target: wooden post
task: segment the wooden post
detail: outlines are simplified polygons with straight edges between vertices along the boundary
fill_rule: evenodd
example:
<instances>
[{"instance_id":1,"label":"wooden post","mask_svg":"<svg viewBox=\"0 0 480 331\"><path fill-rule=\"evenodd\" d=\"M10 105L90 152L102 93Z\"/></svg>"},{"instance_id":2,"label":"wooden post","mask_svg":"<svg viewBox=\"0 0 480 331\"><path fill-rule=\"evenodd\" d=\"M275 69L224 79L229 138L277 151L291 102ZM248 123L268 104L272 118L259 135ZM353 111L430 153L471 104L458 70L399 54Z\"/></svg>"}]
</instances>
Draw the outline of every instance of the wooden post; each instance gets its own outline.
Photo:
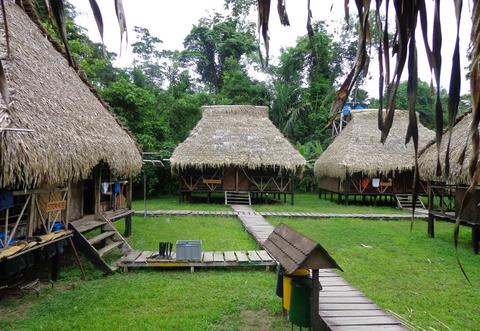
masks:
<instances>
[{"instance_id":1,"label":"wooden post","mask_svg":"<svg viewBox=\"0 0 480 331\"><path fill-rule=\"evenodd\" d=\"M8 243L8 223L9 213L9 209L7 206L5 213L5 219L4 236L4 242L3 247L6 248L9 246Z\"/></svg>"},{"instance_id":2,"label":"wooden post","mask_svg":"<svg viewBox=\"0 0 480 331\"><path fill-rule=\"evenodd\" d=\"M435 237L434 228L434 224L435 218L433 214L429 213L428 216L428 233L429 237L433 238Z\"/></svg>"},{"instance_id":3,"label":"wooden post","mask_svg":"<svg viewBox=\"0 0 480 331\"><path fill-rule=\"evenodd\" d=\"M77 251L73 241L71 237L68 238L69 242L69 243L74 253L75 259L80 269L81 273L81 280L85 280L86 279L85 272L82 265Z\"/></svg>"},{"instance_id":4,"label":"wooden post","mask_svg":"<svg viewBox=\"0 0 480 331\"><path fill-rule=\"evenodd\" d=\"M476 224L472 226L472 246L474 254L478 254L479 252L480 234L480 225Z\"/></svg>"},{"instance_id":5,"label":"wooden post","mask_svg":"<svg viewBox=\"0 0 480 331\"><path fill-rule=\"evenodd\" d=\"M102 167L98 166L94 168L94 188L95 202L94 211L97 216L100 214L100 203L101 197L100 199L101 189L101 168Z\"/></svg>"},{"instance_id":6,"label":"wooden post","mask_svg":"<svg viewBox=\"0 0 480 331\"><path fill-rule=\"evenodd\" d=\"M321 287L319 280L319 269L312 269L312 281L311 304L310 316L311 324L311 329L314 331L321 331L321 325L319 313L319 294Z\"/></svg>"},{"instance_id":7,"label":"wooden post","mask_svg":"<svg viewBox=\"0 0 480 331\"><path fill-rule=\"evenodd\" d=\"M36 195L35 193L31 193L30 207L29 214L29 219L27 232L28 234L27 235L28 237L32 237L34 232L35 226L35 209L36 199Z\"/></svg>"},{"instance_id":8,"label":"wooden post","mask_svg":"<svg viewBox=\"0 0 480 331\"><path fill-rule=\"evenodd\" d=\"M68 228L70 213L70 209L71 191L71 184L72 183L68 182L67 191L66 204L65 215L65 219L64 226L65 224L65 229L69 229ZM33 199L33 194L32 197Z\"/></svg>"},{"instance_id":9,"label":"wooden post","mask_svg":"<svg viewBox=\"0 0 480 331\"><path fill-rule=\"evenodd\" d=\"M125 225L124 236L127 237L131 236L132 228L132 214L129 214L129 215L125 217ZM132 178L130 177L128 181L128 185L126 195L127 193L127 209L130 210L132 209Z\"/></svg>"},{"instance_id":10,"label":"wooden post","mask_svg":"<svg viewBox=\"0 0 480 331\"><path fill-rule=\"evenodd\" d=\"M146 181L147 183L146 173L144 169L143 180L143 189L144 207L144 219L146 219L147 211L147 192ZM181 192L179 189L179 193ZM178 201L181 202L181 200ZM179 197L180 199L180 196Z\"/></svg>"}]
</instances>

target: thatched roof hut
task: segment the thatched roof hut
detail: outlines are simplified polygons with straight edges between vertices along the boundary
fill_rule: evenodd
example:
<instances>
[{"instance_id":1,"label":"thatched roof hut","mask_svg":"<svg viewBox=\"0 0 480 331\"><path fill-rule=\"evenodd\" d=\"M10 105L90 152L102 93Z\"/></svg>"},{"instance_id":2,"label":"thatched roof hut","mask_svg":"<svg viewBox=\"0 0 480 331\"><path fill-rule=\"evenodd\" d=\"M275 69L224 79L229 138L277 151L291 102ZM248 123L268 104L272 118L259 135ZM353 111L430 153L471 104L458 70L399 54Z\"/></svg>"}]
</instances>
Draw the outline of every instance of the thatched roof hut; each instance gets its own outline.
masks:
<instances>
[{"instance_id":1,"label":"thatched roof hut","mask_svg":"<svg viewBox=\"0 0 480 331\"><path fill-rule=\"evenodd\" d=\"M469 129L472 117L471 113L467 113L458 119L452 132L452 138L450 148L450 165L449 180L456 184L465 185L469 184L471 179L468 173L468 164L472 151L471 145L467 147L463 165L458 162L459 159L467 143L471 143L470 139L466 140L469 136ZM436 176L437 155L437 149L435 141L434 139L420 152L419 163L419 168L422 179L432 181L443 181L445 178ZM440 158L440 162L443 170L445 165L445 158L448 141L448 129L443 135L441 146Z\"/></svg>"},{"instance_id":2,"label":"thatched roof hut","mask_svg":"<svg viewBox=\"0 0 480 331\"><path fill-rule=\"evenodd\" d=\"M236 105L228 106L222 105L220 106L202 106L202 118L192 131L187 139L176 148L171 158L172 171L177 172L186 168L215 168L235 166L249 169L272 168L300 173L306 162L302 155L294 148L268 118L268 107L244 105Z\"/></svg>"},{"instance_id":3,"label":"thatched roof hut","mask_svg":"<svg viewBox=\"0 0 480 331\"><path fill-rule=\"evenodd\" d=\"M358 173L368 176L386 175L393 171L413 170L414 162L414 154L413 143L405 144L405 137L408 125L408 111L396 110L393 124L385 144L380 143L380 132L377 125L377 111L372 109L353 111L352 119L344 130L335 139L315 163L314 171L316 176L338 178L344 180L347 176ZM432 131L419 124L420 148L432 139L434 135Z\"/></svg>"},{"instance_id":4,"label":"thatched roof hut","mask_svg":"<svg viewBox=\"0 0 480 331\"><path fill-rule=\"evenodd\" d=\"M60 46L50 37L31 13L8 0L5 5L9 25L10 57L2 56L11 95L11 103L8 108L2 103L0 110L0 128L15 128L30 129L34 132L0 131L0 187L33 187L43 183L57 184L84 179L89 175L93 167L102 162L107 163L112 171L119 175L127 176L137 173L141 167L141 155L133 138L97 94L82 73L69 66ZM0 42L2 51L6 51L5 34L2 23Z\"/></svg>"}]
</instances>

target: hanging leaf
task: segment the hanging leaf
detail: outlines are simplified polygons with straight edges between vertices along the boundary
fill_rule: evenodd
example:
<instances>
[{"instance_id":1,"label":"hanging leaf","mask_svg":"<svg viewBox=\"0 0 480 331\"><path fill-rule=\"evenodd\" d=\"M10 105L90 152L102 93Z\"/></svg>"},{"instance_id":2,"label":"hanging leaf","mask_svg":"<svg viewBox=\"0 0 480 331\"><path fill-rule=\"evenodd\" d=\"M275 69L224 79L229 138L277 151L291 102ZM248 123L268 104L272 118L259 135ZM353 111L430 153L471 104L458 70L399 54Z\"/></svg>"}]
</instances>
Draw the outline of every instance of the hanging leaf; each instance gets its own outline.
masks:
<instances>
[{"instance_id":1,"label":"hanging leaf","mask_svg":"<svg viewBox=\"0 0 480 331\"><path fill-rule=\"evenodd\" d=\"M288 16L286 9L285 0L278 0L277 3L277 7L278 13L280 20L281 24L285 26L290 26L290 24Z\"/></svg>"},{"instance_id":2,"label":"hanging leaf","mask_svg":"<svg viewBox=\"0 0 480 331\"><path fill-rule=\"evenodd\" d=\"M92 11L98 28L102 43L102 49L105 55L104 35L104 28L102 15L99 7L96 1L97 0L89 0Z\"/></svg>"},{"instance_id":3,"label":"hanging leaf","mask_svg":"<svg viewBox=\"0 0 480 331\"><path fill-rule=\"evenodd\" d=\"M57 28L59 34L62 41L64 45L68 62L70 66L73 66L73 61L68 44L66 28L65 21L65 12L63 0L50 0L50 6Z\"/></svg>"},{"instance_id":4,"label":"hanging leaf","mask_svg":"<svg viewBox=\"0 0 480 331\"><path fill-rule=\"evenodd\" d=\"M445 158L444 178L446 180L450 172L450 148L453 129L456 120L460 100L461 78L460 65L459 42L460 23L462 7L462 0L455 0L455 10L457 29L455 45L452 60L452 65L449 89L448 110L449 117L448 140Z\"/></svg>"},{"instance_id":5,"label":"hanging leaf","mask_svg":"<svg viewBox=\"0 0 480 331\"><path fill-rule=\"evenodd\" d=\"M265 47L265 61L261 63L264 67L268 66L269 50L269 44L268 27L269 23L270 5L270 0L258 0L258 33L262 35ZM262 58L262 55L259 56Z\"/></svg>"},{"instance_id":6,"label":"hanging leaf","mask_svg":"<svg viewBox=\"0 0 480 331\"><path fill-rule=\"evenodd\" d=\"M432 57L433 70L436 82L435 118L436 125L435 128L436 137L437 155L436 175L441 177L442 171L440 161L440 154L443 129L443 112L440 94L441 86L440 77L442 60L441 56L442 36L440 18L440 0L435 0L435 5L433 26Z\"/></svg>"},{"instance_id":7,"label":"hanging leaf","mask_svg":"<svg viewBox=\"0 0 480 331\"><path fill-rule=\"evenodd\" d=\"M125 14L122 1L120 0L115 0L115 6L116 14L120 29L120 53L121 55L122 47L123 37L125 34L125 41L127 45L128 43L128 37L126 21Z\"/></svg>"}]
</instances>

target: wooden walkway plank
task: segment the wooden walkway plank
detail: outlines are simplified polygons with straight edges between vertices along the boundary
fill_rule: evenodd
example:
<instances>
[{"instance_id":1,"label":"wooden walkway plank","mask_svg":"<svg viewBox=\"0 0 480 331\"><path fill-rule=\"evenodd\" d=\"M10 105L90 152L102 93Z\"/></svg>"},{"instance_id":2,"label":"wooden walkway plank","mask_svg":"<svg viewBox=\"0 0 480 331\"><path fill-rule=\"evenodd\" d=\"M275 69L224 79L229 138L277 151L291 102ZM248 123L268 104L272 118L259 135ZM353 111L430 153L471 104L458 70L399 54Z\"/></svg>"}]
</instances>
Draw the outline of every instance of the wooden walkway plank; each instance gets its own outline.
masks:
<instances>
[{"instance_id":1,"label":"wooden walkway plank","mask_svg":"<svg viewBox=\"0 0 480 331\"><path fill-rule=\"evenodd\" d=\"M249 261L248 257L246 253L241 251L235 251L235 253L237 257L237 261L240 262L249 262Z\"/></svg>"},{"instance_id":2,"label":"wooden walkway plank","mask_svg":"<svg viewBox=\"0 0 480 331\"><path fill-rule=\"evenodd\" d=\"M216 262L225 262L225 260L222 252L213 252L213 261Z\"/></svg>"},{"instance_id":3,"label":"wooden walkway plank","mask_svg":"<svg viewBox=\"0 0 480 331\"><path fill-rule=\"evenodd\" d=\"M262 260L258 255L256 251L249 251L247 252L249 260L253 262L261 262Z\"/></svg>"},{"instance_id":4,"label":"wooden walkway plank","mask_svg":"<svg viewBox=\"0 0 480 331\"><path fill-rule=\"evenodd\" d=\"M257 253L262 260L265 261L273 261L273 258L269 255L267 251L263 250L259 251L257 251Z\"/></svg>"},{"instance_id":5,"label":"wooden walkway plank","mask_svg":"<svg viewBox=\"0 0 480 331\"><path fill-rule=\"evenodd\" d=\"M401 325L355 325L347 326L341 325L343 326L333 326L329 329L332 331L404 331L408 330L407 328Z\"/></svg>"},{"instance_id":6,"label":"wooden walkway plank","mask_svg":"<svg viewBox=\"0 0 480 331\"><path fill-rule=\"evenodd\" d=\"M225 261L228 262L233 262L237 261L235 254L235 252L233 251L225 251L224 253Z\"/></svg>"},{"instance_id":7,"label":"wooden walkway plank","mask_svg":"<svg viewBox=\"0 0 480 331\"><path fill-rule=\"evenodd\" d=\"M147 259L155 253L152 251L144 251L136 258L135 262L138 263L146 263Z\"/></svg>"},{"instance_id":8,"label":"wooden walkway plank","mask_svg":"<svg viewBox=\"0 0 480 331\"><path fill-rule=\"evenodd\" d=\"M325 317L346 317L367 316L390 316L388 313L381 309L373 309L369 310L320 310L319 312L320 316Z\"/></svg>"},{"instance_id":9,"label":"wooden walkway plank","mask_svg":"<svg viewBox=\"0 0 480 331\"><path fill-rule=\"evenodd\" d=\"M358 316L356 317L325 317L324 320L328 325L335 326L356 325L354 326L363 325L399 325L399 321L389 316Z\"/></svg>"},{"instance_id":10,"label":"wooden walkway plank","mask_svg":"<svg viewBox=\"0 0 480 331\"><path fill-rule=\"evenodd\" d=\"M204 252L203 255L202 261L205 262L213 262L213 252Z\"/></svg>"}]
</instances>

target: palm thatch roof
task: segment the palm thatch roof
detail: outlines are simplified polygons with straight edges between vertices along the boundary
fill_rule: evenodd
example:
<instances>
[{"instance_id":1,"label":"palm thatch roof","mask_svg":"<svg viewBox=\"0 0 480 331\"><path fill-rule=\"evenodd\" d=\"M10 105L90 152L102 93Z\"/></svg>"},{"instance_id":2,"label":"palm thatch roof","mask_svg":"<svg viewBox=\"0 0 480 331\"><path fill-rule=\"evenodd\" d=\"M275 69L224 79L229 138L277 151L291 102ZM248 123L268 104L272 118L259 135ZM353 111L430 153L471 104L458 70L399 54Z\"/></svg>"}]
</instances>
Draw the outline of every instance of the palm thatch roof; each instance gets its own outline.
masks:
<instances>
[{"instance_id":1,"label":"palm thatch roof","mask_svg":"<svg viewBox=\"0 0 480 331\"><path fill-rule=\"evenodd\" d=\"M450 148L450 169L448 178L451 183L468 185L472 180L468 173L468 162L472 153L471 141L469 138L469 128L472 118L472 113L467 113L458 119L453 129ZM419 163L419 169L421 178L425 180L436 181L444 181L444 177L436 177L437 153L437 147L434 139L420 152ZM445 166L445 159L448 142L449 131L447 129L443 135L440 152L440 162L443 170ZM459 160L466 145L464 163L460 165Z\"/></svg>"},{"instance_id":2,"label":"palm thatch roof","mask_svg":"<svg viewBox=\"0 0 480 331\"><path fill-rule=\"evenodd\" d=\"M396 110L392 127L385 144L380 143L380 133L377 122L377 111L370 109L352 112L352 119L347 126L335 139L315 163L314 170L316 177L330 177L344 179L349 175L360 173L371 176L386 174L395 171L413 170L414 162L414 152L413 143L405 144L405 137L408 125L408 111ZM434 136L433 132L419 124L420 148L430 141Z\"/></svg>"},{"instance_id":3,"label":"palm thatch roof","mask_svg":"<svg viewBox=\"0 0 480 331\"><path fill-rule=\"evenodd\" d=\"M11 95L11 100L8 110L3 102L0 106L0 128L13 128L30 129L34 132L22 132L0 130L0 187L33 187L43 183L58 184L79 180L88 176L94 166L102 162L106 162L114 173L127 176L135 174L140 170L142 163L141 155L134 140L88 83L84 75L69 66L60 46L56 44L35 19L34 13L17 5L10 1L5 1L8 22L10 43L10 55L1 54L3 61ZM0 32L0 49L6 52L5 33L3 23Z\"/></svg>"},{"instance_id":4,"label":"palm thatch roof","mask_svg":"<svg viewBox=\"0 0 480 331\"><path fill-rule=\"evenodd\" d=\"M302 155L294 148L268 118L268 107L244 105L236 105L228 106L223 105L219 106L202 106L202 118L192 131L187 139L176 148L171 158L172 171L177 172L183 169L191 167L197 168L239 166L252 169L256 169L264 167L272 167L289 171L301 172L306 162Z\"/></svg>"}]
</instances>

